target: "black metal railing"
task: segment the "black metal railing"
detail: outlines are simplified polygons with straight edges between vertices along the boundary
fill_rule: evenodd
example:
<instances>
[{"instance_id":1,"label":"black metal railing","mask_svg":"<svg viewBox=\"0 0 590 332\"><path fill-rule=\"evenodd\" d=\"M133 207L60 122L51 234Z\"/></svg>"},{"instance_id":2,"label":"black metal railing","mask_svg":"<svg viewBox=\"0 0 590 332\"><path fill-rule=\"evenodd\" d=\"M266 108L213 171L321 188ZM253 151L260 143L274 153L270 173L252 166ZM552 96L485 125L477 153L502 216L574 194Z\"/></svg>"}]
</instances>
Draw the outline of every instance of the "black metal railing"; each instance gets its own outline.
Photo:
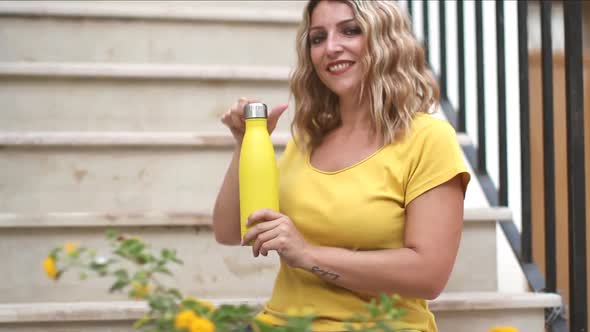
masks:
<instances>
[{"instance_id":1,"label":"black metal railing","mask_svg":"<svg viewBox=\"0 0 590 332\"><path fill-rule=\"evenodd\" d=\"M473 12L465 12L464 0L456 0L456 35L457 55L455 72L449 72L447 65L447 10L445 0L429 1L406 0L406 7L412 19L417 9L422 9L422 38L428 59L430 59L429 10L438 9L439 48L440 64L437 74L441 88L441 107L458 132L467 132L467 116L475 116L477 120L477 146L469 144L463 146L465 154L472 166L490 204L494 206L509 206L508 187L509 180L520 182L521 194L521 232L512 220L500 220L500 225L514 252L526 277L531 290L535 292L557 292L556 229L556 181L554 127L554 98L552 16L554 1L544 0L536 3L540 6L540 26L530 26L541 31L542 110L533 110L542 114L543 178L544 198L543 207L545 220L534 225L543 225L545 236L544 274L533 261L532 183L529 75L528 7L532 3L524 1L517 2L519 107L510 111L520 113L520 146L521 172L520 178L510 178L508 170L506 76L505 1L497 0L495 4L497 87L498 150L498 183L493 182L488 171L488 152L486 148L486 98L492 98L486 91L484 75L484 56L483 9L481 0L475 0ZM582 29L582 1L566 0L559 3L563 8L564 23L567 143L567 156L569 280L569 322L562 312L546 311L546 321L549 331L587 332L586 245L585 176ZM465 18L468 14L475 18L476 82L466 82L465 53ZM475 112L466 108L466 83L477 85L477 108ZM457 75L457 102L454 106L449 100L447 82L448 75Z\"/></svg>"},{"instance_id":2,"label":"black metal railing","mask_svg":"<svg viewBox=\"0 0 590 332\"><path fill-rule=\"evenodd\" d=\"M569 258L570 325L572 331L587 331L587 309L586 258L586 235L585 178L584 131L583 69L582 36L582 5L580 1L564 1L564 18L566 85L566 100L568 171L568 211L569 215L568 226Z\"/></svg>"}]
</instances>

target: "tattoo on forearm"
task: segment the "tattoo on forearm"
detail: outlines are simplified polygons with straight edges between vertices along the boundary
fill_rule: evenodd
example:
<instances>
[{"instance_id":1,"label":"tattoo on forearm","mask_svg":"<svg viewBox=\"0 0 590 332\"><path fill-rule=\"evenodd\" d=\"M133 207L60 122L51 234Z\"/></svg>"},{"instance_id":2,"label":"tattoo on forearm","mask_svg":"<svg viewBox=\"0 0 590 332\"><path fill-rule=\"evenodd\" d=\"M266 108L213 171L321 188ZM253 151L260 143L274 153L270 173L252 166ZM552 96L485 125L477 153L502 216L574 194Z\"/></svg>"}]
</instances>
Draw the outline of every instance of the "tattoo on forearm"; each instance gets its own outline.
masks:
<instances>
[{"instance_id":1,"label":"tattoo on forearm","mask_svg":"<svg viewBox=\"0 0 590 332\"><path fill-rule=\"evenodd\" d=\"M317 266L313 266L311 269L311 272L323 277L332 278L330 279L335 280L339 278L340 277L338 274L323 270Z\"/></svg>"}]
</instances>

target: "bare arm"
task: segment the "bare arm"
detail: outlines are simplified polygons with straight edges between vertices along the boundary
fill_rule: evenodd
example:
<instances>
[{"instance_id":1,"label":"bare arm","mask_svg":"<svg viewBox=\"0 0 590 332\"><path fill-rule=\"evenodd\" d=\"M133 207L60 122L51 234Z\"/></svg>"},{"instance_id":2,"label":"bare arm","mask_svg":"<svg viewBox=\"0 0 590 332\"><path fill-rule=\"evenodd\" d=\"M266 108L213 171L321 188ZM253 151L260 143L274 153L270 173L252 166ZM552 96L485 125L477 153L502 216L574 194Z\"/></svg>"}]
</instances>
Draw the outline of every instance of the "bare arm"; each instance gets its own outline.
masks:
<instances>
[{"instance_id":1,"label":"bare arm","mask_svg":"<svg viewBox=\"0 0 590 332\"><path fill-rule=\"evenodd\" d=\"M331 283L363 294L376 295L380 293L396 293L407 296L428 299L432 299L438 296L446 284L456 257L461 236L463 213L463 194L459 177L453 179L432 189L413 200L406 209L405 248L369 251L353 251L341 248L312 246L305 243L287 216L256 225L253 229L270 228L274 222L276 227L265 232L253 231L244 238L245 242L256 233L260 233L253 249L256 257L259 253L266 255L269 250L276 250L288 264L311 272ZM253 220L260 219L260 216L253 216Z\"/></svg>"},{"instance_id":2,"label":"bare arm","mask_svg":"<svg viewBox=\"0 0 590 332\"><path fill-rule=\"evenodd\" d=\"M239 184L238 179L238 169L240 150L240 146L236 145L229 167L227 171L220 190L216 200L213 212L213 229L215 236L217 242L228 245L235 245L239 244L241 239L240 228Z\"/></svg>"}]
</instances>

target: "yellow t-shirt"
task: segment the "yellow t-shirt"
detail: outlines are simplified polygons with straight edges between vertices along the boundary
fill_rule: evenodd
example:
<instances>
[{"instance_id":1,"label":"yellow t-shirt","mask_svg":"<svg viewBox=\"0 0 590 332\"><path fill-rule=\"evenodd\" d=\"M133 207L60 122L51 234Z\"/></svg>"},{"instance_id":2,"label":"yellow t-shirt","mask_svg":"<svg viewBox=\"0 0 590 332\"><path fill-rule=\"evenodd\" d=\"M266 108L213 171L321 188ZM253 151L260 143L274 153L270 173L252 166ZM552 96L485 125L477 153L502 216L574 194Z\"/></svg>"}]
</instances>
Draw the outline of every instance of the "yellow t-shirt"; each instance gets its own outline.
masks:
<instances>
[{"instance_id":1,"label":"yellow t-shirt","mask_svg":"<svg viewBox=\"0 0 590 332\"><path fill-rule=\"evenodd\" d=\"M293 142L289 142L279 162L280 176L279 184L280 212L290 217L302 235L310 244L343 248L362 251L404 247L405 208L414 198L462 173L463 191L467 186L470 178L463 161L462 154L453 128L447 122L425 114L416 114L412 123L412 130L404 139L383 147L370 156L351 166L338 171L327 172L316 169L309 163L309 153L303 153ZM305 270L292 268L282 262L271 298L266 304L260 318L278 325L283 325L288 310L295 308L311 308L318 317L313 326L313 331L343 331L342 321L349 319L355 313L367 313L366 305L371 299L346 289L332 284ZM432 332L437 331L436 324L425 300L403 297L397 304L407 311L400 322L391 323L393 328Z\"/></svg>"}]
</instances>

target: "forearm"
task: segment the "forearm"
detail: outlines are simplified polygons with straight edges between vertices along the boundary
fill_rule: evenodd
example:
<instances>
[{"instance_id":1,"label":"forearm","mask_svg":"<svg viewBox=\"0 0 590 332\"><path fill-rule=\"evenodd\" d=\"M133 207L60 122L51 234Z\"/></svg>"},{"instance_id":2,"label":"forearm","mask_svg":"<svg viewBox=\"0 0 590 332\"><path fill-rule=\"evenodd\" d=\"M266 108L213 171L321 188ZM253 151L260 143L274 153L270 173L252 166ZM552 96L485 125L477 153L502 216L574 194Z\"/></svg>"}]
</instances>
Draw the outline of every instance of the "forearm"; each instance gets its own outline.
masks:
<instances>
[{"instance_id":1,"label":"forearm","mask_svg":"<svg viewBox=\"0 0 590 332\"><path fill-rule=\"evenodd\" d=\"M372 251L354 251L340 248L326 247L310 247L309 262L301 268L313 273L324 280L334 284L362 294L377 295L381 293L395 293L405 296L429 299L435 298L441 291L447 279L444 275L440 275L432 264L427 264L427 259L411 248L387 249Z\"/></svg>"},{"instance_id":2,"label":"forearm","mask_svg":"<svg viewBox=\"0 0 590 332\"><path fill-rule=\"evenodd\" d=\"M235 245L239 244L241 240L240 227L239 185L239 163L240 149L238 145L233 154L233 156L216 200L213 212L213 229L216 240L220 243L231 245Z\"/></svg>"}]
</instances>

